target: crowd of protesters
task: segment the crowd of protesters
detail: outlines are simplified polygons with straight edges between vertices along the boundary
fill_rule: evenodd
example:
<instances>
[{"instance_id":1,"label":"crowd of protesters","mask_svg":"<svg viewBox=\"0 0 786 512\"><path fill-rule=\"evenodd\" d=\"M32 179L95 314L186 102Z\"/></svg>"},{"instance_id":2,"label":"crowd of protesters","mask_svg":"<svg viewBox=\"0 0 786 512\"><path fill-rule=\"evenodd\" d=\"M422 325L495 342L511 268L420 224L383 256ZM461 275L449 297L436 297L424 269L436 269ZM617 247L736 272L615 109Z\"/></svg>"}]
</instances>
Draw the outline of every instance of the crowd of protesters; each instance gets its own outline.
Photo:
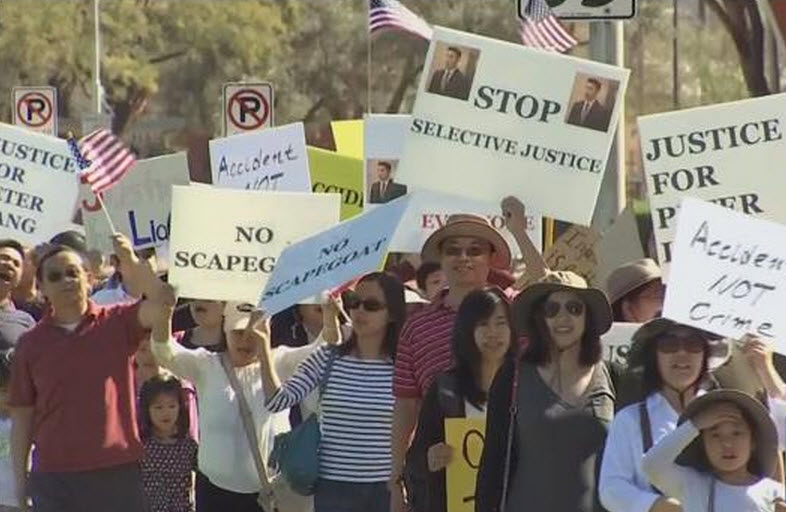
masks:
<instances>
[{"instance_id":1,"label":"crowd of protesters","mask_svg":"<svg viewBox=\"0 0 786 512\"><path fill-rule=\"evenodd\" d=\"M485 419L485 439L474 494L476 512L550 511L669 512L786 510L782 453L786 427L786 386L775 368L771 348L757 337L729 340L660 317L665 290L657 263L645 258L619 267L600 288L570 271L548 271L529 280L514 272L514 252L503 235L481 216L455 215L429 237L418 256L360 278L350 289L319 304L299 304L270 318L250 303L178 299L151 251L135 251L123 235L113 235L114 253L107 262L91 251L77 232L62 233L42 247L25 248L13 240L0 240L0 511L302 512L449 512L446 470L460 450L445 439L446 418ZM634 335L625 367L603 361L601 338L615 321L641 324ZM287 449L317 464L309 480L285 470L286 439L301 440ZM526 246L519 274L541 267ZM310 428L320 433L315 445L293 435Z\"/></svg>"}]
</instances>

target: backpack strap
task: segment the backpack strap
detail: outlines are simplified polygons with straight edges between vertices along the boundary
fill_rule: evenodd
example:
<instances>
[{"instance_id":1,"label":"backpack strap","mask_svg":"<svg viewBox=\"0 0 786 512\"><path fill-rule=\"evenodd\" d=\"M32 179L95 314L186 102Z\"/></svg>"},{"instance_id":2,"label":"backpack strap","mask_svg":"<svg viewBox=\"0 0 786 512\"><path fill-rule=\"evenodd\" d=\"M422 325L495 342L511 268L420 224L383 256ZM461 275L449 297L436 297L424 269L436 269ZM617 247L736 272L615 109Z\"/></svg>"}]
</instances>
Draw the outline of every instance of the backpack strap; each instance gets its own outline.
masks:
<instances>
[{"instance_id":1,"label":"backpack strap","mask_svg":"<svg viewBox=\"0 0 786 512\"><path fill-rule=\"evenodd\" d=\"M514 359L513 366L513 378L511 390L511 397L509 411L509 425L503 475L503 484L501 498L498 510L505 510L506 501L509 485L509 481L511 466L513 437L515 432L517 411L518 407L518 390L520 367L520 361Z\"/></svg>"},{"instance_id":2,"label":"backpack strap","mask_svg":"<svg viewBox=\"0 0 786 512\"><path fill-rule=\"evenodd\" d=\"M639 403L639 420L642 439L643 453L645 454L653 447L653 442L652 429L648 411L646 404L646 400Z\"/></svg>"}]
</instances>

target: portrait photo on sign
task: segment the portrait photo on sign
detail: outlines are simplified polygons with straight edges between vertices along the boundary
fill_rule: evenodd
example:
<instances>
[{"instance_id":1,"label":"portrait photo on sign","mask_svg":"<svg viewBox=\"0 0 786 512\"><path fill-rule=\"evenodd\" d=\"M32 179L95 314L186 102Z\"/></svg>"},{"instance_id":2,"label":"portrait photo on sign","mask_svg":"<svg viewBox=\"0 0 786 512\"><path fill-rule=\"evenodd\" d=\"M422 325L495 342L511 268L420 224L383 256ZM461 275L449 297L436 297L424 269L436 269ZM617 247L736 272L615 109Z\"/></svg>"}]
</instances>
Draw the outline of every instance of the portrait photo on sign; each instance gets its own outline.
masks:
<instances>
[{"instance_id":1,"label":"portrait photo on sign","mask_svg":"<svg viewBox=\"0 0 786 512\"><path fill-rule=\"evenodd\" d=\"M608 131L612 113L614 109L620 84L619 81L585 73L578 72L575 77L565 119L565 123L589 129L604 132Z\"/></svg>"},{"instance_id":2,"label":"portrait photo on sign","mask_svg":"<svg viewBox=\"0 0 786 512\"><path fill-rule=\"evenodd\" d=\"M369 159L366 163L367 203L374 204L380 204L385 203L402 196L407 193L407 186L399 183L395 182L395 172L398 165L398 159Z\"/></svg>"},{"instance_id":3,"label":"portrait photo on sign","mask_svg":"<svg viewBox=\"0 0 786 512\"><path fill-rule=\"evenodd\" d=\"M471 89L480 53L478 49L437 41L426 88L428 92L467 101Z\"/></svg>"}]
</instances>

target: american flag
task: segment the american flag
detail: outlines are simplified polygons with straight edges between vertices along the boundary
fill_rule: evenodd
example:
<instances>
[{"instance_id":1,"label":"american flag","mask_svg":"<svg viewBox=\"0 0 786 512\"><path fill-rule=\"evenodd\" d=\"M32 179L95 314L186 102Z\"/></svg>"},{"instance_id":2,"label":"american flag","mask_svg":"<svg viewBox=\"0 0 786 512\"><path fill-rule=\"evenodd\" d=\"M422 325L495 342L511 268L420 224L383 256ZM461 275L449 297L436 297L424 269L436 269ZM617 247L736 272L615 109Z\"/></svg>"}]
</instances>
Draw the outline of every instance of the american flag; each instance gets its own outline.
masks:
<instances>
[{"instance_id":1,"label":"american flag","mask_svg":"<svg viewBox=\"0 0 786 512\"><path fill-rule=\"evenodd\" d=\"M99 194L107 190L122 179L122 177L134 167L136 160L133 154L116 136L106 129L99 129L82 138L78 143L74 137L69 137L68 142L70 150L79 167L82 182L90 185L93 192Z\"/></svg>"},{"instance_id":2,"label":"american flag","mask_svg":"<svg viewBox=\"0 0 786 512\"><path fill-rule=\"evenodd\" d=\"M433 34L431 26L397 0L370 0L369 13L369 31L372 33L386 29L402 30L413 34L430 41Z\"/></svg>"},{"instance_id":3,"label":"american flag","mask_svg":"<svg viewBox=\"0 0 786 512\"><path fill-rule=\"evenodd\" d=\"M521 29L521 37L524 45L550 51L566 52L577 44L577 40L568 32L563 27L545 0L519 0L527 3L522 12Z\"/></svg>"}]
</instances>

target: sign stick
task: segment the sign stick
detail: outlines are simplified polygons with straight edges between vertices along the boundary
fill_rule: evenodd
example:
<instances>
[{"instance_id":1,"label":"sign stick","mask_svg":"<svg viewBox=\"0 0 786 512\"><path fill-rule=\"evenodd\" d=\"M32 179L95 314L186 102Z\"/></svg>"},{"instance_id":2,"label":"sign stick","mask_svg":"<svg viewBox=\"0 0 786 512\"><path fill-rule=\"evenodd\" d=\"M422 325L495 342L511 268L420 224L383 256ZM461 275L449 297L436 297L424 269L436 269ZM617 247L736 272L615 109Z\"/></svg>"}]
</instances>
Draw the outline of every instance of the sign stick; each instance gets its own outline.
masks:
<instances>
[{"instance_id":1,"label":"sign stick","mask_svg":"<svg viewBox=\"0 0 786 512\"><path fill-rule=\"evenodd\" d=\"M113 234L118 233L109 214L103 201L101 193L95 193L95 195L107 220L111 230Z\"/></svg>"}]
</instances>

